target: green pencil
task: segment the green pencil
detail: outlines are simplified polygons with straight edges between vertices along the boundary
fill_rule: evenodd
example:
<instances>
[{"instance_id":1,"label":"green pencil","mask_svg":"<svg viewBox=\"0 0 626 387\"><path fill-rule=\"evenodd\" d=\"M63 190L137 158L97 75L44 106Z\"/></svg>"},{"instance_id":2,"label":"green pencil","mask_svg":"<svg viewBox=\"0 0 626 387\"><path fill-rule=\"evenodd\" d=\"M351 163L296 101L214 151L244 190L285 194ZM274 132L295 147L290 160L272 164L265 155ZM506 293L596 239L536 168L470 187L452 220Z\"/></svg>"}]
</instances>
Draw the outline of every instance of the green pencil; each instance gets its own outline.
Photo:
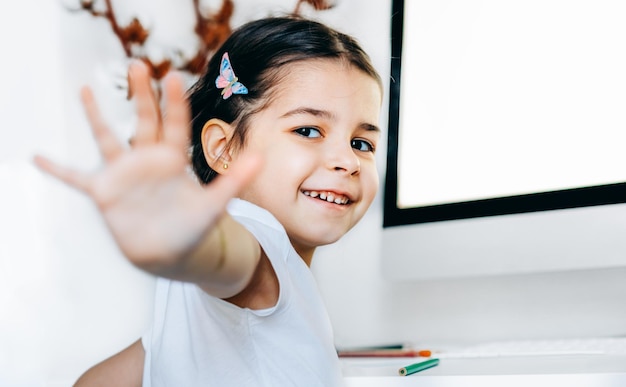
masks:
<instances>
[{"instance_id":1,"label":"green pencil","mask_svg":"<svg viewBox=\"0 0 626 387\"><path fill-rule=\"evenodd\" d=\"M399 375L403 376L407 376L427 369L439 365L439 359L434 358L425 361L413 364L403 367L399 369Z\"/></svg>"}]
</instances>

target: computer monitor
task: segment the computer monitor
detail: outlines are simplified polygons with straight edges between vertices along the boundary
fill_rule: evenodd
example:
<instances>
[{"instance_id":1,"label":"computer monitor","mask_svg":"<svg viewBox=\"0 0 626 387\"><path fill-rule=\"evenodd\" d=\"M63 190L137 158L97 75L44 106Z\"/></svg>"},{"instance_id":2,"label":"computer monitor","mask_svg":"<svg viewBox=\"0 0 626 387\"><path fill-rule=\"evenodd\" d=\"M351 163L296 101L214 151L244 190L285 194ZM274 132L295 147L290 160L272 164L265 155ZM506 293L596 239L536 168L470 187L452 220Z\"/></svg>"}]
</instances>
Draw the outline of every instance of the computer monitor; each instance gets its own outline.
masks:
<instances>
[{"instance_id":1,"label":"computer monitor","mask_svg":"<svg viewBox=\"0 0 626 387\"><path fill-rule=\"evenodd\" d=\"M394 0L392 7L392 50L388 150L384 193L383 272L392 279L420 279L511 274L626 266L626 61L626 3L615 1L581 1L555 0L504 2L497 0L436 0L410 1Z\"/></svg>"}]
</instances>

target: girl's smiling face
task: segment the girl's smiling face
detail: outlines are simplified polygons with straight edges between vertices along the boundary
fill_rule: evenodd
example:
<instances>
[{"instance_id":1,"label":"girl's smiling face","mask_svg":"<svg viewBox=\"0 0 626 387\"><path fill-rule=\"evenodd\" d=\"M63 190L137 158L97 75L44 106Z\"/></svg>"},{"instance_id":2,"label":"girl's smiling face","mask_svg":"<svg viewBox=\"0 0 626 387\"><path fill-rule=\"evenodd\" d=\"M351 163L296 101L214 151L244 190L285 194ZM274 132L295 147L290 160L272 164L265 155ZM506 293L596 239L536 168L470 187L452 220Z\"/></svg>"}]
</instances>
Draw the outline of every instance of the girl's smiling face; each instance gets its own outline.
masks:
<instances>
[{"instance_id":1,"label":"girl's smiling face","mask_svg":"<svg viewBox=\"0 0 626 387\"><path fill-rule=\"evenodd\" d=\"M252 117L243 152L261 153L265 160L262 170L239 196L270 211L284 227L295 249L309 265L316 247L335 242L354 226L363 216L375 197L379 182L374 155L380 136L378 125L382 96L379 84L365 73L341 61L331 60L311 60L291 65L274 90L270 104Z\"/></svg>"}]
</instances>

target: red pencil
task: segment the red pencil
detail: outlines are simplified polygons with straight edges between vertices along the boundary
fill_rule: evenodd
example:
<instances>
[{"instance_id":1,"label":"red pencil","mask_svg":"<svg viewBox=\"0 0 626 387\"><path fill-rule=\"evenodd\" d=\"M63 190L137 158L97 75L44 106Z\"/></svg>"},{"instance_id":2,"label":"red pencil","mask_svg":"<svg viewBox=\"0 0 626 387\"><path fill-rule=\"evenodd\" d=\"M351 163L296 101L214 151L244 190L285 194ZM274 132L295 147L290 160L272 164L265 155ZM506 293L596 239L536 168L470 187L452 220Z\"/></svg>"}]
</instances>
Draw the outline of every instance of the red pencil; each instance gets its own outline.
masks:
<instances>
[{"instance_id":1,"label":"red pencil","mask_svg":"<svg viewBox=\"0 0 626 387\"><path fill-rule=\"evenodd\" d=\"M366 350L344 351L338 351L338 356L341 357L430 357L432 353L430 350L423 350L401 349L389 349L387 350Z\"/></svg>"}]
</instances>

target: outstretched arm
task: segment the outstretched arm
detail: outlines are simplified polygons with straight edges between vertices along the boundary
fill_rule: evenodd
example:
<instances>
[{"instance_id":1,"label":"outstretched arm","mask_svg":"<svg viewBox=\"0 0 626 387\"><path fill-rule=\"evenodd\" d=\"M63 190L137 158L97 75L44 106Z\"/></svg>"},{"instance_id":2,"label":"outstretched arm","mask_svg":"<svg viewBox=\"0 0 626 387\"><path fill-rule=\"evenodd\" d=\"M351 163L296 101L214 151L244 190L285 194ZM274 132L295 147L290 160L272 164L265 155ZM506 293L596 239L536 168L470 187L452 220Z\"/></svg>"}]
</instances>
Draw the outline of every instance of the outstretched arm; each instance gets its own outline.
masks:
<instances>
[{"instance_id":1,"label":"outstretched arm","mask_svg":"<svg viewBox=\"0 0 626 387\"><path fill-rule=\"evenodd\" d=\"M87 172L61 166L39 155L34 160L40 168L91 197L96 204L120 249L131 262L140 268L158 276L198 283L215 295L224 298L234 295L245 288L259 261L261 250L254 237L225 213L226 205L252 177L258 168L259 160L254 157L242 157L227 176L221 176L207 187L202 187L188 172L189 109L184 94L182 78L177 74L171 74L164 82L166 114L162 117L157 99L152 91L148 69L142 63L134 63L130 69L130 85L136 104L138 123L132 147L128 149L108 128L98 109L91 90L84 87L81 94L86 113L105 165L99 171Z\"/></svg>"}]
</instances>

